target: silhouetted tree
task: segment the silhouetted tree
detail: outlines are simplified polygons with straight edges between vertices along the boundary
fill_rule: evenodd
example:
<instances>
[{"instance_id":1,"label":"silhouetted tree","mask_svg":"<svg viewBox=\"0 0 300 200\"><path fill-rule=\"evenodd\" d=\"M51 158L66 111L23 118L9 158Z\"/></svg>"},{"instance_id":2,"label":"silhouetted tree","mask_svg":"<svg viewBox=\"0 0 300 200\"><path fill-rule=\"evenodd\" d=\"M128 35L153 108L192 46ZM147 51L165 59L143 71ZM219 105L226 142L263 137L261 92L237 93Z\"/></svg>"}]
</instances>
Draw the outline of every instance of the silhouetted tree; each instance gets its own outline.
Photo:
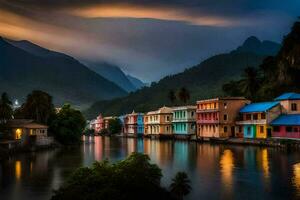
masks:
<instances>
[{"instance_id":1,"label":"silhouetted tree","mask_svg":"<svg viewBox=\"0 0 300 200\"><path fill-rule=\"evenodd\" d=\"M173 105L176 100L177 99L175 94L174 90L171 89L170 91L169 89L168 98Z\"/></svg>"},{"instance_id":2,"label":"silhouetted tree","mask_svg":"<svg viewBox=\"0 0 300 200\"><path fill-rule=\"evenodd\" d=\"M260 84L259 74L257 69L253 67L247 67L244 71L243 75L242 76L242 80L240 81L242 88L243 95L244 93L246 97L252 99L252 100L255 99L257 92L259 88Z\"/></svg>"},{"instance_id":3,"label":"silhouetted tree","mask_svg":"<svg viewBox=\"0 0 300 200\"><path fill-rule=\"evenodd\" d=\"M152 164L148 155L137 153L130 154L130 156L123 160L115 163L111 163L106 160L101 162L95 162L91 168L85 167L80 168L73 173L66 184L54 193L52 200L63 200L67 199L78 200L93 200L97 199L110 200L149 200L158 199L169 200L173 199L168 191L161 187L160 183L162 176L161 169L156 164Z\"/></svg>"},{"instance_id":4,"label":"silhouetted tree","mask_svg":"<svg viewBox=\"0 0 300 200\"><path fill-rule=\"evenodd\" d=\"M7 122L5 121L12 119L13 114L12 103L9 98L7 93L3 92L5 93L2 93L0 101L0 124L3 124Z\"/></svg>"},{"instance_id":5,"label":"silhouetted tree","mask_svg":"<svg viewBox=\"0 0 300 200\"><path fill-rule=\"evenodd\" d=\"M187 174L184 172L178 172L172 180L170 187L171 192L179 199L182 200L184 196L190 193L192 189L190 183L190 181Z\"/></svg>"},{"instance_id":6,"label":"silhouetted tree","mask_svg":"<svg viewBox=\"0 0 300 200\"><path fill-rule=\"evenodd\" d=\"M49 130L54 136L56 140L63 144L76 144L81 142L81 137L83 134L84 129L86 125L86 121L84 117L80 111L78 110L73 109L70 105L64 105L60 111L58 113L51 117L49 121Z\"/></svg>"},{"instance_id":7,"label":"silhouetted tree","mask_svg":"<svg viewBox=\"0 0 300 200\"><path fill-rule=\"evenodd\" d=\"M190 94L188 90L184 87L182 87L179 92L178 95L179 99L184 103L188 103L187 102L190 98Z\"/></svg>"},{"instance_id":8,"label":"silhouetted tree","mask_svg":"<svg viewBox=\"0 0 300 200\"><path fill-rule=\"evenodd\" d=\"M113 118L115 119L110 119L109 121L108 132L111 134L116 134L120 133L122 128L122 124L119 118Z\"/></svg>"},{"instance_id":9,"label":"silhouetted tree","mask_svg":"<svg viewBox=\"0 0 300 200\"><path fill-rule=\"evenodd\" d=\"M21 108L17 110L16 115L17 118L21 118L32 119L40 123L47 124L49 119L51 115L53 115L55 111L54 106L52 102L52 98L48 93L41 91L33 91L32 93L28 95L26 101L21 107Z\"/></svg>"}]
</instances>

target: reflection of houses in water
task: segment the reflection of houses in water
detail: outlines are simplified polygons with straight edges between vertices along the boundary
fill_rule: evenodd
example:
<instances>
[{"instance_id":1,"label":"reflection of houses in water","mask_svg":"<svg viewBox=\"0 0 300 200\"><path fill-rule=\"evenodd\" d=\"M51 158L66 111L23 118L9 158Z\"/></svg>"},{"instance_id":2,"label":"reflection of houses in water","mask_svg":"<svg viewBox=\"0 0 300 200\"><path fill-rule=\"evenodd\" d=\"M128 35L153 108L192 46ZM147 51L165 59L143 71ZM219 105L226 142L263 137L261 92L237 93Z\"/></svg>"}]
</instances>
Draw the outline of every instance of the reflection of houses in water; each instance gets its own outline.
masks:
<instances>
[{"instance_id":1,"label":"reflection of houses in water","mask_svg":"<svg viewBox=\"0 0 300 200\"><path fill-rule=\"evenodd\" d=\"M228 195L232 195L233 185L233 171L235 166L234 163L234 158L233 153L230 149L226 149L221 156L220 161L221 176L222 180L222 184L225 189L225 194Z\"/></svg>"},{"instance_id":2,"label":"reflection of houses in water","mask_svg":"<svg viewBox=\"0 0 300 200\"><path fill-rule=\"evenodd\" d=\"M296 163L298 164L293 165L293 176L292 181L297 193L297 196L300 197L300 163Z\"/></svg>"}]
</instances>

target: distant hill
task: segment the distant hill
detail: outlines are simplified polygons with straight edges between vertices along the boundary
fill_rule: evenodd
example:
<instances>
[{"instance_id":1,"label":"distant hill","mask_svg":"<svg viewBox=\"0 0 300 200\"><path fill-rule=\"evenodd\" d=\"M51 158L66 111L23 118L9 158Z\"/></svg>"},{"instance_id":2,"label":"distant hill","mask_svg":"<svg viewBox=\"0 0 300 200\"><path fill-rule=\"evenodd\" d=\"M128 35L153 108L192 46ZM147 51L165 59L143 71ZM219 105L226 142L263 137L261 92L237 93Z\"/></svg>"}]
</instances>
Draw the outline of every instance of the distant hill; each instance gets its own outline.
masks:
<instances>
[{"instance_id":1,"label":"distant hill","mask_svg":"<svg viewBox=\"0 0 300 200\"><path fill-rule=\"evenodd\" d=\"M269 53L265 55L267 47L263 46L268 43L259 41L259 40L252 37L246 40L243 45L239 47L234 51L227 53L214 56L193 67L190 68L181 73L163 78L157 83L152 83L150 87L146 87L142 89L130 94L126 97L114 99L109 101L99 101L92 105L85 113L88 118L94 117L100 112L106 115L117 115L127 113L133 110L143 112L158 108L159 107L165 105L171 105L167 97L169 91L172 90L178 91L180 87L185 87L190 91L191 95L190 103L194 104L196 100L206 98L224 95L222 91L222 85L226 82L233 79L239 79L241 73L246 67L251 66L256 67L261 64L264 58L268 55L274 55L274 49L276 45L271 48ZM255 52L255 48L251 48L257 45L258 40L261 46L258 50L258 52ZM281 45L277 44L277 49L279 49ZM180 104L180 101L175 104ZM253 42L257 44L252 44Z\"/></svg>"},{"instance_id":2,"label":"distant hill","mask_svg":"<svg viewBox=\"0 0 300 200\"><path fill-rule=\"evenodd\" d=\"M145 86L146 86L146 83L143 82L137 78L130 75L127 75L127 77L131 83L135 86L136 89L140 89Z\"/></svg>"},{"instance_id":3,"label":"distant hill","mask_svg":"<svg viewBox=\"0 0 300 200\"><path fill-rule=\"evenodd\" d=\"M94 63L88 62L86 64L89 68L105 78L113 82L126 91L129 92L135 91L137 89L134 84L133 84L119 67L114 65L103 62Z\"/></svg>"},{"instance_id":4,"label":"distant hill","mask_svg":"<svg viewBox=\"0 0 300 200\"><path fill-rule=\"evenodd\" d=\"M12 98L16 98L22 101L26 98L26 95L32 91L37 89L45 91L52 95L56 104L60 104L67 102L74 104L78 106L100 100L109 99L126 95L126 91L89 69L75 59L67 55L46 49L27 41L17 41L7 40L0 37L0 92L7 92Z\"/></svg>"}]
</instances>

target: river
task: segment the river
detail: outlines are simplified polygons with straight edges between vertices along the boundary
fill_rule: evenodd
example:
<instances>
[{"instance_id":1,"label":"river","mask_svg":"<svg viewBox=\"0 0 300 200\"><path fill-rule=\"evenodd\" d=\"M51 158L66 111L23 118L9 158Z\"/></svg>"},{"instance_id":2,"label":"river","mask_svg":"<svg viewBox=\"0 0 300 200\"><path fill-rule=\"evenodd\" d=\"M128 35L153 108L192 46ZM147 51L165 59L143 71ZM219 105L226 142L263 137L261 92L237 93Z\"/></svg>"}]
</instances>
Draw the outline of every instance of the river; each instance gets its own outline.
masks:
<instances>
[{"instance_id":1,"label":"river","mask_svg":"<svg viewBox=\"0 0 300 200\"><path fill-rule=\"evenodd\" d=\"M112 138L111 137L84 137L84 143L79 147L66 148L30 153L17 154L0 163L0 200L46 200L50 199L53 191L63 184L66 179L73 170L81 166L90 166L95 160L99 161L107 158L114 162L124 158L132 152L142 152L148 154L153 162L157 164L162 168L164 177L161 184L166 187L170 184L172 177L179 171L183 171L187 172L191 180L193 191L185 198L188 199L262 199L300 199L300 152L289 151L272 148L247 146L202 144L193 142L181 141L164 141L145 139L123 138Z\"/></svg>"}]
</instances>

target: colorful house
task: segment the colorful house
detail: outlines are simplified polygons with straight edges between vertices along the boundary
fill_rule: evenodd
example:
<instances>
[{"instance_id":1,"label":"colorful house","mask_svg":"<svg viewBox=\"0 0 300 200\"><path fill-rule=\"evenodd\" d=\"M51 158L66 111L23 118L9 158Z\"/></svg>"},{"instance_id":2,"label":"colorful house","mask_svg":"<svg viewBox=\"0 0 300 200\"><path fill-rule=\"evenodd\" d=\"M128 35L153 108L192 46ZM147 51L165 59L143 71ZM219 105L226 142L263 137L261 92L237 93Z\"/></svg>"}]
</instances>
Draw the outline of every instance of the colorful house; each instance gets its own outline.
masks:
<instances>
[{"instance_id":1,"label":"colorful house","mask_svg":"<svg viewBox=\"0 0 300 200\"><path fill-rule=\"evenodd\" d=\"M279 101L281 105L282 109L282 115L277 118L271 122L271 124L273 128L272 133L272 137L276 138L295 139L300 139L300 94L296 93L285 93L274 99L276 100L274 101Z\"/></svg>"},{"instance_id":2,"label":"colorful house","mask_svg":"<svg viewBox=\"0 0 300 200\"><path fill-rule=\"evenodd\" d=\"M271 137L271 132L272 130L270 126L270 123L280 115L282 111L281 106L279 102L261 102L259 103L254 103L244 106L240 111L241 116L241 120L237 122L238 125L242 125L243 127L244 138L264 138Z\"/></svg>"},{"instance_id":3,"label":"colorful house","mask_svg":"<svg viewBox=\"0 0 300 200\"><path fill-rule=\"evenodd\" d=\"M292 114L286 115L286 114L280 116L271 122L271 126L273 127L272 136L272 137L276 138L295 139L300 139L300 114Z\"/></svg>"},{"instance_id":4,"label":"colorful house","mask_svg":"<svg viewBox=\"0 0 300 200\"><path fill-rule=\"evenodd\" d=\"M275 101L279 101L283 109L282 110L283 113L286 114L300 114L300 94L296 93L285 93L280 96L274 99Z\"/></svg>"},{"instance_id":5,"label":"colorful house","mask_svg":"<svg viewBox=\"0 0 300 200\"><path fill-rule=\"evenodd\" d=\"M142 113L135 113L134 110L131 114L127 114L125 119L126 119L124 123L125 123L125 135L130 136L142 136L144 132L144 124L143 120L144 114Z\"/></svg>"},{"instance_id":6,"label":"colorful house","mask_svg":"<svg viewBox=\"0 0 300 200\"><path fill-rule=\"evenodd\" d=\"M239 112L239 110L249 102L248 100L242 97L225 97L223 98L219 98L203 100L197 101L197 122L196 120L197 126L197 137L203 139L216 138L220 138L237 137L241 135L241 127L236 126L235 122Z\"/></svg>"},{"instance_id":7,"label":"colorful house","mask_svg":"<svg viewBox=\"0 0 300 200\"><path fill-rule=\"evenodd\" d=\"M110 120L115 119L115 117L109 116L108 117L104 117L103 120L103 127L104 129L108 129L109 128L109 124Z\"/></svg>"},{"instance_id":8,"label":"colorful house","mask_svg":"<svg viewBox=\"0 0 300 200\"><path fill-rule=\"evenodd\" d=\"M183 107L179 107L173 108L173 118L172 122L173 126L173 134L176 136L181 136L188 137L196 134L196 106L181 106Z\"/></svg>"},{"instance_id":9,"label":"colorful house","mask_svg":"<svg viewBox=\"0 0 300 200\"><path fill-rule=\"evenodd\" d=\"M166 136L172 136L172 122L173 110L170 108L165 106L156 111L152 111L145 114L144 119L144 134L147 136L153 136L157 137Z\"/></svg>"},{"instance_id":10,"label":"colorful house","mask_svg":"<svg viewBox=\"0 0 300 200\"><path fill-rule=\"evenodd\" d=\"M90 125L90 129L93 129L95 133L95 134L99 134L104 127L104 123L103 118L101 114L100 113L98 117L97 115L97 118L91 121Z\"/></svg>"},{"instance_id":11,"label":"colorful house","mask_svg":"<svg viewBox=\"0 0 300 200\"><path fill-rule=\"evenodd\" d=\"M21 146L31 145L35 145L39 146L48 145L54 142L52 137L48 137L48 126L34 122L33 120L21 119L15 119L13 120L8 121L6 126L11 137L13 139L18 142Z\"/></svg>"}]
</instances>

